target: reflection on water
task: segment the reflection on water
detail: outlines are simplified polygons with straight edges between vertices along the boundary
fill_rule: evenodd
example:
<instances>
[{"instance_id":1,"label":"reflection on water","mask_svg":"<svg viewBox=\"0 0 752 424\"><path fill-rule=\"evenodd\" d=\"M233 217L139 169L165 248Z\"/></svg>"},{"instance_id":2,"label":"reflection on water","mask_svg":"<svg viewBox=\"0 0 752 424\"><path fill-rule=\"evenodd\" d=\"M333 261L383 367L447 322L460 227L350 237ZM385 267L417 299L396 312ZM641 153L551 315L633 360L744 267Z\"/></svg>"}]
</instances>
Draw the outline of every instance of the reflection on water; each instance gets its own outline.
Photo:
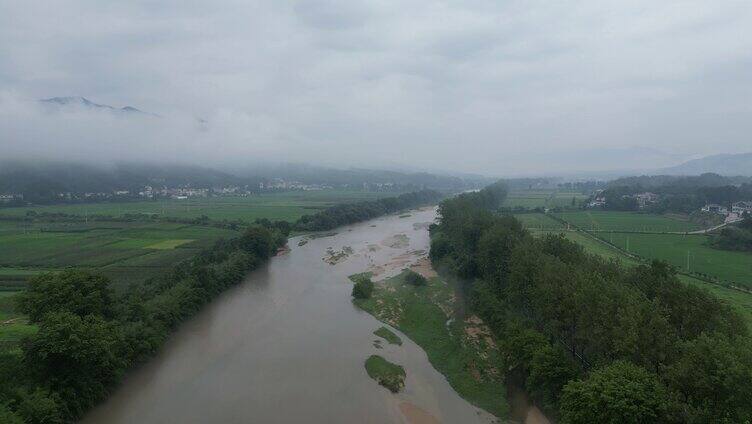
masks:
<instances>
[{"instance_id":1,"label":"reflection on water","mask_svg":"<svg viewBox=\"0 0 752 424\"><path fill-rule=\"evenodd\" d=\"M378 351L373 345L373 331L381 325L372 317L354 307L350 300L351 285L346 276L371 268L383 277L395 274L407 263L413 263L428 250L428 236L425 223L433 221L436 209L425 209L403 218L391 216L340 229L335 236L308 239L307 243L300 243L300 238L290 239L290 253L273 258L268 265L250 274L244 283L228 291L177 331L158 356L131 375L110 399L87 416L84 423L265 423L269 422L348 423L431 422L460 423L489 422L489 416L461 399L451 388L443 377L430 366L424 352L403 335L404 345L398 346L386 345ZM394 395L368 378L362 363L368 356L377 352L391 361L404 365L408 375L404 392ZM327 251L347 254L330 264L321 259L328 257Z\"/></svg>"}]
</instances>

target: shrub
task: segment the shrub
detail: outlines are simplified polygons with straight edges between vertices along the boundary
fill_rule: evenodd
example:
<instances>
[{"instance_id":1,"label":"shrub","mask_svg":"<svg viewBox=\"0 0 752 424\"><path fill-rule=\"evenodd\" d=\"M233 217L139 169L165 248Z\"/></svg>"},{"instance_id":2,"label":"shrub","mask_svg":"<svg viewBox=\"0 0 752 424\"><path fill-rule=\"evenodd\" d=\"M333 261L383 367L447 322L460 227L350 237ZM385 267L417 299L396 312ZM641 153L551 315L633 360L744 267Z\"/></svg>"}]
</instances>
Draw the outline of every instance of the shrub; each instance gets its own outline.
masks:
<instances>
[{"instance_id":1,"label":"shrub","mask_svg":"<svg viewBox=\"0 0 752 424\"><path fill-rule=\"evenodd\" d=\"M368 278L362 278L355 282L352 291L352 296L357 299L368 299L371 297L374 287L374 283Z\"/></svg>"},{"instance_id":2,"label":"shrub","mask_svg":"<svg viewBox=\"0 0 752 424\"><path fill-rule=\"evenodd\" d=\"M427 283L427 279L420 274L416 272L411 270L407 270L405 276L405 282L411 285L416 286L425 286Z\"/></svg>"}]
</instances>

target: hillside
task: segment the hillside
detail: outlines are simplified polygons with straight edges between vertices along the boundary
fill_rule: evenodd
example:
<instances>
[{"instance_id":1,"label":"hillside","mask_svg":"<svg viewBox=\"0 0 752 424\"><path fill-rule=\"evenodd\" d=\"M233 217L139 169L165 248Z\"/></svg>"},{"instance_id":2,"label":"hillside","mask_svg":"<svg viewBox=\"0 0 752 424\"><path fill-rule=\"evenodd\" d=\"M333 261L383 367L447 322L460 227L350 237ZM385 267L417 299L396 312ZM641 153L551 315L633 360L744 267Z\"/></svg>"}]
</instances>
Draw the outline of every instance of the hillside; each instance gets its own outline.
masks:
<instances>
[{"instance_id":1,"label":"hillside","mask_svg":"<svg viewBox=\"0 0 752 424\"><path fill-rule=\"evenodd\" d=\"M658 173L670 175L697 175L705 173L714 173L729 176L752 176L752 152L748 153L736 154L722 154L710 156L688 161L679 165L662 169L658 171Z\"/></svg>"}]
</instances>

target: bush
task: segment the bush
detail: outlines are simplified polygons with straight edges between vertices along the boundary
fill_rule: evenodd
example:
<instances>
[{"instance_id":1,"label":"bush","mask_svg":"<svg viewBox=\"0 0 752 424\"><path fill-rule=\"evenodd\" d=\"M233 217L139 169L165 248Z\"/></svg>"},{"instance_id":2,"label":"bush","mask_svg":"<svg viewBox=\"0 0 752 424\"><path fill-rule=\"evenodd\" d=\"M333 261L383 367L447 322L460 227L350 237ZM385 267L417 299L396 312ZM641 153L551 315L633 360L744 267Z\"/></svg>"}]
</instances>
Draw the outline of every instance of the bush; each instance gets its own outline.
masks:
<instances>
[{"instance_id":1,"label":"bush","mask_svg":"<svg viewBox=\"0 0 752 424\"><path fill-rule=\"evenodd\" d=\"M615 424L628 423L663 423L671 421L667 413L670 409L670 398L665 388L659 381L657 376L638 366L624 361L616 361L610 365L597 369L585 380L572 381L564 387L561 399L561 423L568 424L611 423Z\"/></svg>"},{"instance_id":2,"label":"bush","mask_svg":"<svg viewBox=\"0 0 752 424\"><path fill-rule=\"evenodd\" d=\"M407 270L405 274L405 282L411 285L416 286L425 286L427 283L427 279L420 274L411 270Z\"/></svg>"},{"instance_id":3,"label":"bush","mask_svg":"<svg viewBox=\"0 0 752 424\"><path fill-rule=\"evenodd\" d=\"M368 299L371 297L374 287L374 283L368 278L362 278L355 282L352 291L352 296L356 299Z\"/></svg>"}]
</instances>

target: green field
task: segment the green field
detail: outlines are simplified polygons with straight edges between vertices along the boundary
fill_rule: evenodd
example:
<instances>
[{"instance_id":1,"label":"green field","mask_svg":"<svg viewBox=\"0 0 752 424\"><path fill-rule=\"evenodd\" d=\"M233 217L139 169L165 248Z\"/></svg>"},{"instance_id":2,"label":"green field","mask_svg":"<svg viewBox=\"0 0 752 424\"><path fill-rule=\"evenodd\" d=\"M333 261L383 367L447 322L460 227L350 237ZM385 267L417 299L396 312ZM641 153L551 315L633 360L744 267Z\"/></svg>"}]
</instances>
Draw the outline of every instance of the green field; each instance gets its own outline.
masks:
<instances>
[{"instance_id":1,"label":"green field","mask_svg":"<svg viewBox=\"0 0 752 424\"><path fill-rule=\"evenodd\" d=\"M87 224L78 224L75 232L68 232L58 224L54 232L49 230L49 224L35 223L28 225L11 221L0 221L0 287L14 287L36 274L72 266L88 268L102 273L112 278L119 285L156 275L178 262L196 254L201 249L209 246L220 238L235 237L237 231L207 226L176 224L171 223L91 222Z\"/></svg>"},{"instance_id":2,"label":"green field","mask_svg":"<svg viewBox=\"0 0 752 424\"><path fill-rule=\"evenodd\" d=\"M538 208L572 207L572 199L575 198L575 206L579 206L589 197L579 192L573 192L561 191L554 189L534 189L532 190L514 190L509 193L502 205L503 207L518 208L518 207L531 209Z\"/></svg>"},{"instance_id":3,"label":"green field","mask_svg":"<svg viewBox=\"0 0 752 424\"><path fill-rule=\"evenodd\" d=\"M688 232L702 229L696 224L689 221L667 216L629 212L595 211L578 211L572 212L555 213L555 216L584 230L601 231L659 232Z\"/></svg>"},{"instance_id":4,"label":"green field","mask_svg":"<svg viewBox=\"0 0 752 424\"><path fill-rule=\"evenodd\" d=\"M684 271L706 274L717 278L721 280L752 288L752 253L719 250L707 246L708 236L700 235L614 233L601 233L602 238L627 251L644 257L663 260Z\"/></svg>"},{"instance_id":5,"label":"green field","mask_svg":"<svg viewBox=\"0 0 752 424\"><path fill-rule=\"evenodd\" d=\"M0 209L0 215L21 216L32 210L38 213L62 213L76 215L106 215L117 217L127 214L151 214L179 218L196 218L204 215L214 220L239 220L251 222L258 218L294 222L303 215L340 203L368 200L397 195L390 192L376 192L349 190L321 190L319 191L297 191L263 194L244 197L239 196L196 198L180 200L170 199L150 201L121 202L39 206Z\"/></svg>"},{"instance_id":6,"label":"green field","mask_svg":"<svg viewBox=\"0 0 752 424\"><path fill-rule=\"evenodd\" d=\"M514 217L518 219L522 223L524 227L531 230L546 231L563 229L564 227L560 222L543 213L524 213L520 214L514 214Z\"/></svg>"}]
</instances>

